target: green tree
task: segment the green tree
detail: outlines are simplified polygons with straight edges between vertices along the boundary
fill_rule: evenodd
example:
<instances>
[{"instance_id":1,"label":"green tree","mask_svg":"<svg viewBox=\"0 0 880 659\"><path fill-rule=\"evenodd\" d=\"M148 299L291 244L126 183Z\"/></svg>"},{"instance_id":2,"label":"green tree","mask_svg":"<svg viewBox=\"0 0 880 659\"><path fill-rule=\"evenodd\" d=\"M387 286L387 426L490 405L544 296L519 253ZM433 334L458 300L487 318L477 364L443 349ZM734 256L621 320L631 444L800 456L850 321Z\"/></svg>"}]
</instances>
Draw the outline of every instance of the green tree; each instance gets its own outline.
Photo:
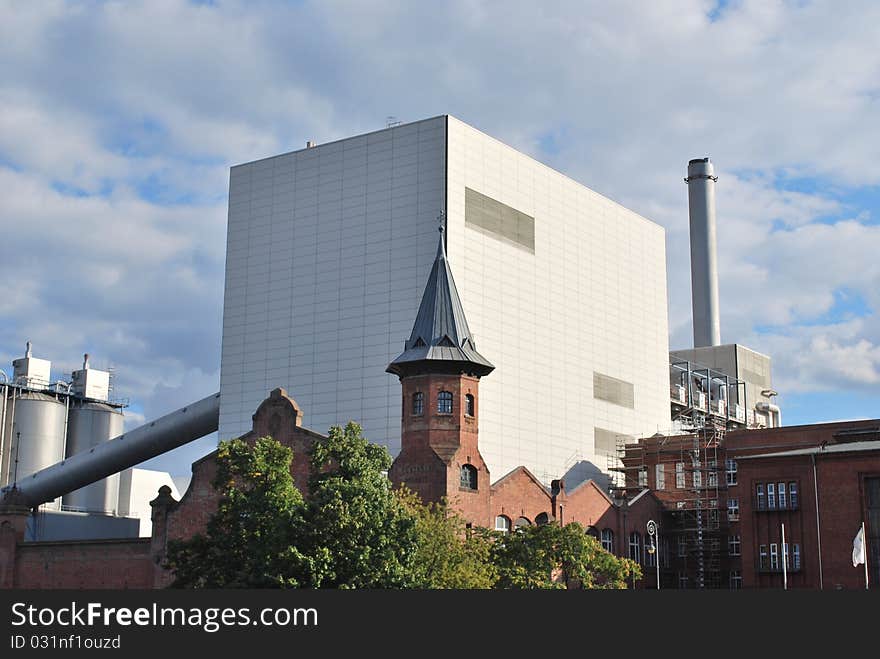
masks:
<instances>
[{"instance_id":1,"label":"green tree","mask_svg":"<svg viewBox=\"0 0 880 659\"><path fill-rule=\"evenodd\" d=\"M448 506L447 502L424 505L416 494L402 487L394 492L416 521L417 546L410 570L410 587L425 589L487 589L493 587L497 578L496 570L491 561L493 540L489 531L481 528L467 528L465 520Z\"/></svg>"},{"instance_id":2,"label":"green tree","mask_svg":"<svg viewBox=\"0 0 880 659\"><path fill-rule=\"evenodd\" d=\"M628 580L641 577L640 565L629 559L616 557L603 549L596 539L588 535L579 523L571 523L565 526L550 524L534 527L526 527L514 533L501 536L493 547L493 559L499 572L497 587L520 589L584 588L588 589L609 588L626 589Z\"/></svg>"},{"instance_id":3,"label":"green tree","mask_svg":"<svg viewBox=\"0 0 880 659\"><path fill-rule=\"evenodd\" d=\"M367 442L358 424L350 421L344 428L333 426L326 440L315 443L311 456L310 496L307 504L305 549L312 560L313 571L310 586L324 588L397 588L411 586L411 565L417 551L418 541L415 518L394 495L386 473L392 462L386 447Z\"/></svg>"},{"instance_id":4,"label":"green tree","mask_svg":"<svg viewBox=\"0 0 880 659\"><path fill-rule=\"evenodd\" d=\"M302 532L305 508L303 499L290 474L291 451L270 437L262 437L251 446L241 439L220 442L217 454L217 472L212 485L221 494L218 508L209 520L205 534L198 534L186 541L170 541L165 566L172 570L175 578L172 587L191 588L246 588L297 587L310 580L311 561L297 549L297 536Z\"/></svg>"}]
</instances>

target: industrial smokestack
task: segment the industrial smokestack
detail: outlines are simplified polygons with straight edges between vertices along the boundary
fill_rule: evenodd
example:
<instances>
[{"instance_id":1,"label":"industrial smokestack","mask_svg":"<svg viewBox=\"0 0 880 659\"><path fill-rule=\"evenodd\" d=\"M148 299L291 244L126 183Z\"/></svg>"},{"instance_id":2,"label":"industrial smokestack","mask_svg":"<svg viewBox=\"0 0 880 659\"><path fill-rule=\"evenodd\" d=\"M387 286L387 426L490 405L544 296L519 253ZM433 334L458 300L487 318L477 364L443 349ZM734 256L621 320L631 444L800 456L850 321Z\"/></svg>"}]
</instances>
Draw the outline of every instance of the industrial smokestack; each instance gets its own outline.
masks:
<instances>
[{"instance_id":1,"label":"industrial smokestack","mask_svg":"<svg viewBox=\"0 0 880 659\"><path fill-rule=\"evenodd\" d=\"M711 160L707 157L688 161L688 176L684 180L688 185L692 295L694 348L721 345L716 245L715 188L716 178Z\"/></svg>"}]
</instances>

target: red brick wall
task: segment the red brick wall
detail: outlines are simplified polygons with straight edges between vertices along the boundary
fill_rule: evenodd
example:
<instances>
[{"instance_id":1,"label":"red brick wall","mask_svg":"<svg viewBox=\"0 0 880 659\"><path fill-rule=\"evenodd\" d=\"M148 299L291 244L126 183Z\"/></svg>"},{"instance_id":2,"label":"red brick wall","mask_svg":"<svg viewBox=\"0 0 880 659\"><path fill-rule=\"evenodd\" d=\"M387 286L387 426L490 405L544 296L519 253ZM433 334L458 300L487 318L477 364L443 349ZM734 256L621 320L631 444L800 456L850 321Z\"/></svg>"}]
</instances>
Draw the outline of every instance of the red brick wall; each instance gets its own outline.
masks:
<instances>
[{"instance_id":1,"label":"red brick wall","mask_svg":"<svg viewBox=\"0 0 880 659\"><path fill-rule=\"evenodd\" d=\"M525 517L533 525L538 515L545 512L550 520L555 519L554 502L549 492L523 467L518 467L493 485L491 489L491 509L490 522L493 529L496 516L504 515L509 518L512 527L519 517Z\"/></svg>"},{"instance_id":2,"label":"red brick wall","mask_svg":"<svg viewBox=\"0 0 880 659\"><path fill-rule=\"evenodd\" d=\"M479 451L478 443L479 396L478 389L479 379L468 375L428 374L402 378L402 422L401 449L388 474L394 486L405 485L416 492L424 502L438 502L444 498L466 519L475 525L486 526L490 525L490 493L491 475ZM477 469L477 487L475 491L460 487L461 467L468 463ZM442 390L452 393L452 414L438 413L438 395ZM417 391L423 393L423 410L421 415L413 415L413 396ZM474 396L474 416L466 415L465 395Z\"/></svg>"},{"instance_id":3,"label":"red brick wall","mask_svg":"<svg viewBox=\"0 0 880 659\"><path fill-rule=\"evenodd\" d=\"M781 543L781 523L785 524L787 542L801 544L801 571L788 573L788 587L818 589L820 585L819 563L820 543L816 531L816 492L818 488L819 520L821 527L821 588L826 589L864 589L864 566L852 567L852 542L864 518L864 497L862 489L865 477L880 476L880 452L830 453L816 455L816 489L811 456L766 457L739 461L739 469L741 494L742 564L744 588L783 588L782 571L773 573L758 571L759 545L772 543ZM758 482L765 484L765 497L767 483L798 482L799 505L796 510L755 510L755 489Z\"/></svg>"},{"instance_id":4,"label":"red brick wall","mask_svg":"<svg viewBox=\"0 0 880 659\"><path fill-rule=\"evenodd\" d=\"M153 563L151 559L149 539L113 540L85 542L53 542L20 544L17 549L14 588L27 589L121 589L132 588L143 589L152 588L154 584Z\"/></svg>"},{"instance_id":5,"label":"red brick wall","mask_svg":"<svg viewBox=\"0 0 880 659\"><path fill-rule=\"evenodd\" d=\"M581 484L571 491L564 491L564 495L561 500L563 507L563 522L567 523L575 521L581 524L584 528L595 527L600 533L602 528L610 528L616 532L618 527L617 510L604 492L594 481L590 480Z\"/></svg>"},{"instance_id":6,"label":"red brick wall","mask_svg":"<svg viewBox=\"0 0 880 659\"><path fill-rule=\"evenodd\" d=\"M220 499L212 484L216 473L216 451L193 464L193 475L189 486L180 501L171 505L156 519L154 510L153 551L161 563L169 540L187 539L206 530L208 521L217 508ZM283 389L275 389L260 406L254 416L253 430L242 438L253 443L258 437L271 436L294 451L291 471L295 484L306 497L308 493L309 452L313 443L322 436L301 427L302 413L293 399L289 397ZM156 584L161 587L170 582L170 574L157 567Z\"/></svg>"}]
</instances>

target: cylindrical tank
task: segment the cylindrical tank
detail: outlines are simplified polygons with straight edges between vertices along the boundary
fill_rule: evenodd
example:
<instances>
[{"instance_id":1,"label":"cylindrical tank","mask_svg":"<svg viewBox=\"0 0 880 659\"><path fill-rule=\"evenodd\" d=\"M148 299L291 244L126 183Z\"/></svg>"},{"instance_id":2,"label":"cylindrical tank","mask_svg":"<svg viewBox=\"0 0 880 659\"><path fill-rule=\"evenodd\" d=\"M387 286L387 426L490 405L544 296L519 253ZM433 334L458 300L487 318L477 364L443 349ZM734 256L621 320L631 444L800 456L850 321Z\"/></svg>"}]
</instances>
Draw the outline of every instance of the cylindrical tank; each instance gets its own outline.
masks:
<instances>
[{"instance_id":1,"label":"cylindrical tank","mask_svg":"<svg viewBox=\"0 0 880 659\"><path fill-rule=\"evenodd\" d=\"M91 402L78 402L72 404L69 412L66 458L86 451L123 433L124 417L119 410L103 403ZM114 474L104 479L64 495L62 501L65 508L82 512L114 513L118 506L119 474Z\"/></svg>"},{"instance_id":2,"label":"cylindrical tank","mask_svg":"<svg viewBox=\"0 0 880 659\"><path fill-rule=\"evenodd\" d=\"M5 468L7 484L11 484L22 480L34 473L54 464L64 458L66 405L51 395L32 391L18 391L7 403L6 426L6 436L9 446L9 451ZM60 505L60 499L45 505L57 509Z\"/></svg>"}]
</instances>

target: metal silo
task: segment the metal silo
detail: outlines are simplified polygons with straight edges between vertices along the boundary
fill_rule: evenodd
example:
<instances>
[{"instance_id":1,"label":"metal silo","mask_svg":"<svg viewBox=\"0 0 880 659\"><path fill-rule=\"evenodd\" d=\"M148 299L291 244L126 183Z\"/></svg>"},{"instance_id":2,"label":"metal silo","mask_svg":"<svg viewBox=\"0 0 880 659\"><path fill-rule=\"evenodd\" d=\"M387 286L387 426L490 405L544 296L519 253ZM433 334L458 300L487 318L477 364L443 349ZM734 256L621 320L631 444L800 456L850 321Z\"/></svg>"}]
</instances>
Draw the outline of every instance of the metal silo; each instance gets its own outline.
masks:
<instances>
[{"instance_id":1,"label":"metal silo","mask_svg":"<svg viewBox=\"0 0 880 659\"><path fill-rule=\"evenodd\" d=\"M9 445L8 462L6 466L6 480L10 484L24 480L34 473L54 464L64 458L66 409L66 405L54 396L34 391L19 390L7 401L6 428L6 435ZM61 501L56 501L45 505L57 508Z\"/></svg>"},{"instance_id":2,"label":"metal silo","mask_svg":"<svg viewBox=\"0 0 880 659\"><path fill-rule=\"evenodd\" d=\"M87 452L94 447L124 433L124 418L119 409L99 402L72 402L69 414L66 457L71 457L79 453ZM63 504L67 509L85 512L94 512L115 513L118 505L119 474L114 474L106 478L64 495Z\"/></svg>"}]
</instances>

